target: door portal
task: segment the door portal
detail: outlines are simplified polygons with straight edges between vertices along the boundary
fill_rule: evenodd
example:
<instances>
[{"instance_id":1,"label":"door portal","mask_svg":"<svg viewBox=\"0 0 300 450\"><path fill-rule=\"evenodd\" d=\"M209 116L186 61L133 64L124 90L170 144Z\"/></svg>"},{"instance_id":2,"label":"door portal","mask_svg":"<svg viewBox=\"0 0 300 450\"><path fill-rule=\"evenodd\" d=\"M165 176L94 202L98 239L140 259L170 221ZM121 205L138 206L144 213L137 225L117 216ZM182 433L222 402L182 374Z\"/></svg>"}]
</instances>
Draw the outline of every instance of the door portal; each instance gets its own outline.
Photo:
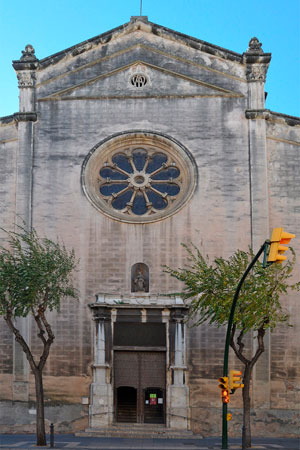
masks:
<instances>
[{"instance_id":1,"label":"door portal","mask_svg":"<svg viewBox=\"0 0 300 450\"><path fill-rule=\"evenodd\" d=\"M159 352L149 351L114 351L114 358L115 403L115 418L117 422L157 423L165 423L165 396L166 374L166 356L164 351Z\"/></svg>"}]
</instances>

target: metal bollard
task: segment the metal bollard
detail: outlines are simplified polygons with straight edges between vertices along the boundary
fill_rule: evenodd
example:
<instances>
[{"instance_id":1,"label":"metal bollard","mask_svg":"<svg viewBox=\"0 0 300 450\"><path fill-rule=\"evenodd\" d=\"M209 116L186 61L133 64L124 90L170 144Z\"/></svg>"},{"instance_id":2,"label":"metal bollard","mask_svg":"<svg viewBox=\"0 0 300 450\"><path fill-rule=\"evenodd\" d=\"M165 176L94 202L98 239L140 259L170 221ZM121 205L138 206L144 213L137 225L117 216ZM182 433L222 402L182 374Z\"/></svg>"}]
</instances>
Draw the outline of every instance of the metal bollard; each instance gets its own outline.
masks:
<instances>
[{"instance_id":1,"label":"metal bollard","mask_svg":"<svg viewBox=\"0 0 300 450\"><path fill-rule=\"evenodd\" d=\"M50 448L54 448L54 425L55 424L51 423L50 428Z\"/></svg>"}]
</instances>

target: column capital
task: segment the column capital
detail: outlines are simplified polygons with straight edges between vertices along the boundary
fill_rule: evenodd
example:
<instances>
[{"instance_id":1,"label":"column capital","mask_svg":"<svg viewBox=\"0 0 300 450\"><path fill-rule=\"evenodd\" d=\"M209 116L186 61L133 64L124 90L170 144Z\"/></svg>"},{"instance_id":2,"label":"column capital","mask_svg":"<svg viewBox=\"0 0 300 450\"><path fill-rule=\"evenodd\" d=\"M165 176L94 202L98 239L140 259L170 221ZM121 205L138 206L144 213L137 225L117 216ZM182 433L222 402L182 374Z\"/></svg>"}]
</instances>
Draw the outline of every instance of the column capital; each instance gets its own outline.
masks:
<instances>
[{"instance_id":1,"label":"column capital","mask_svg":"<svg viewBox=\"0 0 300 450\"><path fill-rule=\"evenodd\" d=\"M271 58L271 53L263 53L262 45L256 37L252 37L249 42L249 46L246 52L243 53L243 61L246 66L246 77L248 81L261 81L265 82L268 68Z\"/></svg>"},{"instance_id":2,"label":"column capital","mask_svg":"<svg viewBox=\"0 0 300 450\"><path fill-rule=\"evenodd\" d=\"M34 49L32 45L28 44L22 52L22 57L18 60L14 60L12 63L17 75L19 91L19 112L27 112L34 111L36 106L35 95L36 71L39 66L39 60L36 58Z\"/></svg>"}]
</instances>

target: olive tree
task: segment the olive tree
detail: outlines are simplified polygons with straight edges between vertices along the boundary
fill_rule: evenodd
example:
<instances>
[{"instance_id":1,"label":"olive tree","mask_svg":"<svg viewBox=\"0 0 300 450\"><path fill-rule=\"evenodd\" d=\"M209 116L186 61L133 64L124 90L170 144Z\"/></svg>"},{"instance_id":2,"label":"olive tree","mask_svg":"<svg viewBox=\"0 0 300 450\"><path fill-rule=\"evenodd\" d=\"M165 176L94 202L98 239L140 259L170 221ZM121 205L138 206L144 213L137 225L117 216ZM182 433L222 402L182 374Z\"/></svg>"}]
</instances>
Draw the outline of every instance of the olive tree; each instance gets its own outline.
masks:
<instances>
[{"instance_id":1,"label":"olive tree","mask_svg":"<svg viewBox=\"0 0 300 450\"><path fill-rule=\"evenodd\" d=\"M292 249L292 258L284 264L274 264L264 268L260 260L256 263L246 279L240 292L238 303L235 312L230 338L230 344L235 354L244 366L243 382L244 386L242 393L243 399L243 448L251 447L250 410L250 385L253 368L264 351L264 337L267 329L274 330L277 324L284 322L288 323L289 316L284 310L280 302L280 296L287 294L289 290L300 290L300 283L292 283L290 279L295 261L295 254ZM191 244L190 246L184 245L188 255L188 263L182 268L176 269L165 266L164 270L184 284L183 291L179 293L190 305L188 320L195 326L206 322L220 326L227 324L235 291L239 282L254 256L251 248L248 252L237 250L228 260L218 256L211 264L208 258L203 256L200 251L195 245ZM251 329L257 342L255 353L248 357L251 352L245 353L245 336Z\"/></svg>"},{"instance_id":2,"label":"olive tree","mask_svg":"<svg viewBox=\"0 0 300 450\"><path fill-rule=\"evenodd\" d=\"M47 311L59 310L61 300L65 297L77 298L77 293L73 285L71 275L77 264L73 250L69 251L63 244L46 239L40 239L34 229L28 231L24 228L18 227L16 232L7 232L7 247L0 247L0 313L25 353L35 380L37 419L36 425L37 433L37 445L44 446L46 442L44 411L43 372L49 354L50 348L55 338L53 331L47 317ZM34 355L30 345L21 334L17 327L15 319L19 317L26 317L30 315L34 318L37 331L37 335L42 345L42 350L39 356Z\"/></svg>"}]
</instances>

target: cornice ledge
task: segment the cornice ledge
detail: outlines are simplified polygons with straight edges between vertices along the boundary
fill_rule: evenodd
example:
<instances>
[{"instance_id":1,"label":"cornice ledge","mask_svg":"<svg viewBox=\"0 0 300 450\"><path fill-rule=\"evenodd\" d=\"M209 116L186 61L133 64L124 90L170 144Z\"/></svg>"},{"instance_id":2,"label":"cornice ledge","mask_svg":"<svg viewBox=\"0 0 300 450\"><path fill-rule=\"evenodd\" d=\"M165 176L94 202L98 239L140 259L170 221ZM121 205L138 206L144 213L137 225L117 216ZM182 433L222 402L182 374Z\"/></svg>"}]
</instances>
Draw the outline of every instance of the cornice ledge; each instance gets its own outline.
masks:
<instances>
[{"instance_id":1,"label":"cornice ledge","mask_svg":"<svg viewBox=\"0 0 300 450\"><path fill-rule=\"evenodd\" d=\"M299 126L300 124L300 117L296 116L292 116L285 114L272 111L270 111L270 115L269 119L270 121L279 122L285 123L290 126Z\"/></svg>"},{"instance_id":2,"label":"cornice ledge","mask_svg":"<svg viewBox=\"0 0 300 450\"><path fill-rule=\"evenodd\" d=\"M1 117L0 118L0 124L4 125L11 124L15 122L15 114L10 115Z\"/></svg>"},{"instance_id":3,"label":"cornice ledge","mask_svg":"<svg viewBox=\"0 0 300 450\"><path fill-rule=\"evenodd\" d=\"M260 119L268 120L270 117L270 110L266 109L250 109L252 110L247 110L245 111L245 115L247 119L255 120Z\"/></svg>"},{"instance_id":4,"label":"cornice ledge","mask_svg":"<svg viewBox=\"0 0 300 450\"><path fill-rule=\"evenodd\" d=\"M272 55L271 53L255 54L249 54L246 52L244 53L243 54L243 62L247 64L269 64L271 60Z\"/></svg>"},{"instance_id":5,"label":"cornice ledge","mask_svg":"<svg viewBox=\"0 0 300 450\"><path fill-rule=\"evenodd\" d=\"M12 62L13 68L16 70L14 71L31 70L37 70L39 67L39 61L29 61L13 60Z\"/></svg>"},{"instance_id":6,"label":"cornice ledge","mask_svg":"<svg viewBox=\"0 0 300 450\"><path fill-rule=\"evenodd\" d=\"M188 310L189 306L185 304L174 304L176 303L170 304L150 304L130 303L132 304L126 303L122 304L102 303L95 302L93 303L89 303L88 306L90 309L95 311L100 310L122 309L126 310L135 309L135 310L140 309L158 309L162 310L166 309L177 310L179 309L184 310Z\"/></svg>"},{"instance_id":7,"label":"cornice ledge","mask_svg":"<svg viewBox=\"0 0 300 450\"><path fill-rule=\"evenodd\" d=\"M35 112L18 112L13 115L15 121L18 122L36 122L37 120L37 113Z\"/></svg>"}]
</instances>

